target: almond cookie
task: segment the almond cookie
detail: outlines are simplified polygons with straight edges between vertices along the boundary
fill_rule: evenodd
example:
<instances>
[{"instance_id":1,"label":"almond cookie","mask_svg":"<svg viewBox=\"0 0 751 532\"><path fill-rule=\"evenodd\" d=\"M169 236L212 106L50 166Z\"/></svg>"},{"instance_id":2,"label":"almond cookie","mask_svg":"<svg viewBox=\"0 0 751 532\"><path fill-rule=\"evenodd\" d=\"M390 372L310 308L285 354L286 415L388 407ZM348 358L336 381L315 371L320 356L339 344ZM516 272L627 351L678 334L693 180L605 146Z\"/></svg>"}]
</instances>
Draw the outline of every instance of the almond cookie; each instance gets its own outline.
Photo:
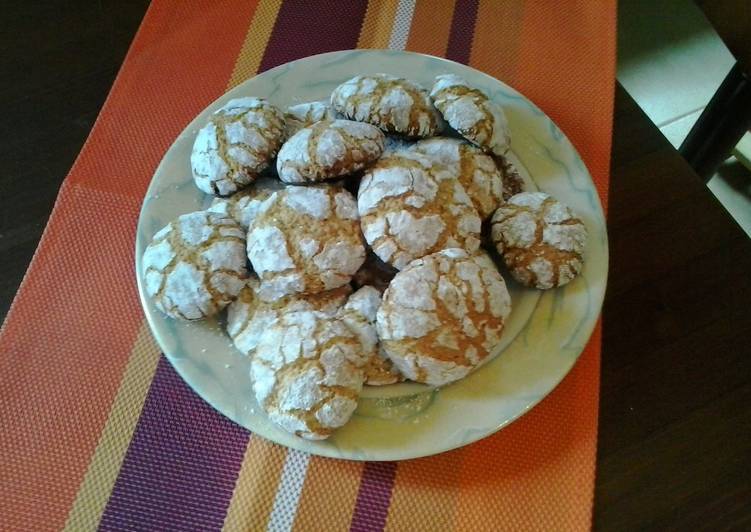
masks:
<instances>
[{"instance_id":1,"label":"almond cookie","mask_svg":"<svg viewBox=\"0 0 751 532\"><path fill-rule=\"evenodd\" d=\"M511 307L510 297L504 281L489 257L484 253L472 255L461 249L447 249L412 262L396 276L385 293L377 315L377 331L384 351L406 378L432 385L442 385L464 377L484 360L498 343Z\"/></svg>"},{"instance_id":2,"label":"almond cookie","mask_svg":"<svg viewBox=\"0 0 751 532\"><path fill-rule=\"evenodd\" d=\"M259 339L267 327L274 323L284 314L297 311L315 311L320 312L327 316L333 316L343 306L352 290L348 284L336 289L315 294L287 296L272 302L262 301L257 295L259 284L258 279L250 279L234 301L228 307L226 327L228 334L233 341L235 346L242 354L247 356L255 350Z\"/></svg>"},{"instance_id":3,"label":"almond cookie","mask_svg":"<svg viewBox=\"0 0 751 532\"><path fill-rule=\"evenodd\" d=\"M483 220L489 218L503 202L503 187L502 176L493 159L478 148L466 142L457 139L440 137L421 141L415 144L411 149L435 158L440 163L452 168L471 200Z\"/></svg>"},{"instance_id":4,"label":"almond cookie","mask_svg":"<svg viewBox=\"0 0 751 532\"><path fill-rule=\"evenodd\" d=\"M288 107L284 115L286 128L287 139L301 129L323 120L334 120L338 118L337 114L328 101L315 101L296 104Z\"/></svg>"},{"instance_id":5,"label":"almond cookie","mask_svg":"<svg viewBox=\"0 0 751 532\"><path fill-rule=\"evenodd\" d=\"M347 284L364 261L365 251L358 221L357 206L353 196L341 187L333 186L310 186L306 187L289 187L275 193L262 204L256 217L249 229L247 243L248 258L260 279L258 294L262 300L272 301L289 294L322 292Z\"/></svg>"},{"instance_id":6,"label":"almond cookie","mask_svg":"<svg viewBox=\"0 0 751 532\"><path fill-rule=\"evenodd\" d=\"M411 137L426 137L435 135L443 129L443 121L431 102L426 91L411 81L385 74L376 74L367 76L357 76L338 86L331 95L331 105L340 113L352 120L371 123L388 133L396 133Z\"/></svg>"},{"instance_id":7,"label":"almond cookie","mask_svg":"<svg viewBox=\"0 0 751 532\"><path fill-rule=\"evenodd\" d=\"M583 266L583 253L586 245L587 231L582 221L566 206L547 194L540 192L525 192L514 196L493 215L491 237L508 268L515 279L525 286L546 289L562 286L572 280L580 273Z\"/></svg>"},{"instance_id":8,"label":"almond cookie","mask_svg":"<svg viewBox=\"0 0 751 532\"><path fill-rule=\"evenodd\" d=\"M502 155L509 149L510 139L507 120L501 106L489 99L485 93L469 86L465 80L456 75L449 74L437 76L430 95L435 105L449 125L464 137L481 148L485 151Z\"/></svg>"},{"instance_id":9,"label":"almond cookie","mask_svg":"<svg viewBox=\"0 0 751 532\"><path fill-rule=\"evenodd\" d=\"M268 168L271 161L276 154L284 138L284 120L282 114L272 105L262 98L246 97L231 100L211 116L209 123L199 131L195 140L190 158L193 176L198 188L207 193L222 196L228 196L251 183L262 172Z\"/></svg>"},{"instance_id":10,"label":"almond cookie","mask_svg":"<svg viewBox=\"0 0 751 532\"><path fill-rule=\"evenodd\" d=\"M402 376L380 349L375 324L377 311L381 303L381 294L376 288L369 286L364 286L351 295L345 304L338 313L337 317L353 330L362 343L364 354L368 360L364 367L365 375L365 384L372 385L383 385L392 384L403 380Z\"/></svg>"},{"instance_id":11,"label":"almond cookie","mask_svg":"<svg viewBox=\"0 0 751 532\"><path fill-rule=\"evenodd\" d=\"M303 438L315 440L325 439L337 428L345 424L355 410L364 379L363 367L366 362L361 343L355 333L341 321L313 311L299 311L285 314L265 330L251 359L251 380L256 399L272 421L285 430Z\"/></svg>"},{"instance_id":12,"label":"almond cookie","mask_svg":"<svg viewBox=\"0 0 751 532\"><path fill-rule=\"evenodd\" d=\"M358 288L366 286L371 286L383 293L397 272L397 270L377 257L372 251L368 250L366 254L365 262L355 274L352 281L354 286Z\"/></svg>"},{"instance_id":13,"label":"almond cookie","mask_svg":"<svg viewBox=\"0 0 751 532\"><path fill-rule=\"evenodd\" d=\"M402 269L412 260L449 247L464 248L471 252L478 250L481 220L469 197L451 169L420 153L410 151L395 153L381 159L364 174L358 193L358 206L363 234L377 256L398 269Z\"/></svg>"},{"instance_id":14,"label":"almond cookie","mask_svg":"<svg viewBox=\"0 0 751 532\"><path fill-rule=\"evenodd\" d=\"M207 211L221 213L234 219L246 231L254 219L261 204L277 190L281 190L285 186L276 179L268 178L259 178L248 187L234 194L228 198L215 197Z\"/></svg>"},{"instance_id":15,"label":"almond cookie","mask_svg":"<svg viewBox=\"0 0 751 532\"><path fill-rule=\"evenodd\" d=\"M298 131L282 146L277 158L277 170L281 180L288 183L296 184L322 181L350 174L361 169L380 157L384 143L384 134L377 128L369 124L347 120L320 121Z\"/></svg>"},{"instance_id":16,"label":"almond cookie","mask_svg":"<svg viewBox=\"0 0 751 532\"><path fill-rule=\"evenodd\" d=\"M157 308L170 317L186 320L196 320L216 314L235 298L243 286L247 275L246 262L244 254L245 238L244 232L234 220L217 213L199 211L180 216L156 233L143 255L144 285L147 294L153 298Z\"/></svg>"}]
</instances>

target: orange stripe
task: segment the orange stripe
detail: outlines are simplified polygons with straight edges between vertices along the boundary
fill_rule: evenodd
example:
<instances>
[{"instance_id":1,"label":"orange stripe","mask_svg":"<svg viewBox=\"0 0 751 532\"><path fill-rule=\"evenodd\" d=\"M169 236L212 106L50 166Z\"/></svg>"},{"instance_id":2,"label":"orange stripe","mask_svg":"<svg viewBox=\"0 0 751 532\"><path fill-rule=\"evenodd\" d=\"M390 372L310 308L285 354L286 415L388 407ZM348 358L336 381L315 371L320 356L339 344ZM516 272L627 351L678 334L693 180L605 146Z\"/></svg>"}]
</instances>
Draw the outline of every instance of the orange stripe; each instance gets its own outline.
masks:
<instances>
[{"instance_id":1,"label":"orange stripe","mask_svg":"<svg viewBox=\"0 0 751 532\"><path fill-rule=\"evenodd\" d=\"M495 0L481 0L478 9L475 25L475 31L470 58L471 66L487 73L511 85L516 85L515 77L520 60L517 54L520 38L522 17L524 2L499 2Z\"/></svg>"},{"instance_id":2,"label":"orange stripe","mask_svg":"<svg viewBox=\"0 0 751 532\"><path fill-rule=\"evenodd\" d=\"M42 240L0 336L0 418L3 422L3 434L0 438L0 512L5 528L27 528L29 516L33 516L35 529L62 529L110 414L140 323L141 312L132 275L134 229L144 191L161 156L183 126L208 102L222 92L232 65L221 58L239 50L253 3L237 2L237 6L165 2L152 5L89 139L65 182ZM191 67L176 59L191 55ZM185 52L200 48L201 54ZM79 237L83 229L88 239ZM152 131L152 136L137 132Z\"/></svg>"},{"instance_id":3,"label":"orange stripe","mask_svg":"<svg viewBox=\"0 0 751 532\"><path fill-rule=\"evenodd\" d=\"M362 472L363 464L358 462L335 460L313 456L310 461L293 529L302 531L313 530L348 530L351 521Z\"/></svg>"},{"instance_id":4,"label":"orange stripe","mask_svg":"<svg viewBox=\"0 0 751 532\"><path fill-rule=\"evenodd\" d=\"M399 465L393 490L390 509L386 524L386 530L398 531L405 530L444 530L451 529L454 522L455 505L458 489L457 481L459 468L463 459L463 450L458 450L428 458L402 462Z\"/></svg>"},{"instance_id":5,"label":"orange stripe","mask_svg":"<svg viewBox=\"0 0 751 532\"><path fill-rule=\"evenodd\" d=\"M454 0L436 0L434 1L418 1L415 8L411 29L407 43L407 50L439 56L445 56L454 8Z\"/></svg>"},{"instance_id":6,"label":"orange stripe","mask_svg":"<svg viewBox=\"0 0 751 532\"><path fill-rule=\"evenodd\" d=\"M257 530L264 529L275 498L287 450L260 437L251 436L224 523L223 530L232 531Z\"/></svg>"},{"instance_id":7,"label":"orange stripe","mask_svg":"<svg viewBox=\"0 0 751 532\"><path fill-rule=\"evenodd\" d=\"M372 48L383 49L388 48L390 38L394 19L398 5L398 0L369 0L368 7L364 19L359 39L358 38L357 48Z\"/></svg>"}]
</instances>

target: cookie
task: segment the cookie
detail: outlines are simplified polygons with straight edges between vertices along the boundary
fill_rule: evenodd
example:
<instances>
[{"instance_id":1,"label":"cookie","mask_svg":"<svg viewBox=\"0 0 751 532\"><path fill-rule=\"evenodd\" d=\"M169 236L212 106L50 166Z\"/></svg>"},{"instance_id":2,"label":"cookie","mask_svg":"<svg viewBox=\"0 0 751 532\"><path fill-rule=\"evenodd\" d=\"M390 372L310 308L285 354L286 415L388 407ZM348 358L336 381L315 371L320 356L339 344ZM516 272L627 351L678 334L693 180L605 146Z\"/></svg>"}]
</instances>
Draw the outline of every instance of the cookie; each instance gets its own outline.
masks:
<instances>
[{"instance_id":1,"label":"cookie","mask_svg":"<svg viewBox=\"0 0 751 532\"><path fill-rule=\"evenodd\" d=\"M409 151L396 153L382 158L364 174L358 193L358 206L363 234L377 256L398 269L402 269L412 260L449 247L464 248L471 252L478 249L481 221L478 214L466 192L451 169L420 153Z\"/></svg>"},{"instance_id":2,"label":"cookie","mask_svg":"<svg viewBox=\"0 0 751 532\"><path fill-rule=\"evenodd\" d=\"M300 293L309 294L333 289L348 283L364 261L365 250L358 222L357 205L352 195L341 187L333 186L310 186L306 187L288 187L275 193L262 204L256 217L248 230L247 247L248 257L260 280L258 295L263 300L272 301L287 295Z\"/></svg>"},{"instance_id":3,"label":"cookie","mask_svg":"<svg viewBox=\"0 0 751 532\"><path fill-rule=\"evenodd\" d=\"M263 301L257 295L259 284L258 279L250 279L237 296L237 299L230 304L227 311L226 329L236 348L244 355L250 355L255 349L261 336L267 327L275 322L284 314L297 311L315 311L320 312L327 316L333 316L344 304L352 291L349 285L345 285L336 289L315 294L287 296L272 302Z\"/></svg>"},{"instance_id":4,"label":"cookie","mask_svg":"<svg viewBox=\"0 0 751 532\"><path fill-rule=\"evenodd\" d=\"M364 367L365 375L365 384L378 386L392 384L403 380L402 376L380 349L375 324L377 311L381 303L381 294L376 288L369 286L364 286L351 295L344 306L340 309L337 315L358 337L361 342L365 355L368 360Z\"/></svg>"},{"instance_id":5,"label":"cookie","mask_svg":"<svg viewBox=\"0 0 751 532\"><path fill-rule=\"evenodd\" d=\"M502 175L503 189L503 200L507 202L510 197L525 191L525 184L523 179L515 166L507 157L501 156L494 156L495 163Z\"/></svg>"},{"instance_id":6,"label":"cookie","mask_svg":"<svg viewBox=\"0 0 751 532\"><path fill-rule=\"evenodd\" d=\"M328 101L313 101L309 102L299 103L288 107L284 115L286 128L286 136L289 138L301 129L323 120L334 120L338 118L337 114Z\"/></svg>"},{"instance_id":7,"label":"cookie","mask_svg":"<svg viewBox=\"0 0 751 532\"><path fill-rule=\"evenodd\" d=\"M348 421L357 406L357 402L364 380L363 366L366 362L361 343L356 334L342 321L314 311L289 312L266 328L251 359L251 382L256 399L271 421L287 431L303 438L314 440L325 439Z\"/></svg>"},{"instance_id":8,"label":"cookie","mask_svg":"<svg viewBox=\"0 0 751 532\"><path fill-rule=\"evenodd\" d=\"M246 231L254 219L261 204L277 190L281 190L284 186L281 182L275 179L264 177L260 177L248 187L238 192L227 198L219 197L214 198L210 206L207 210L211 212L217 212L234 219Z\"/></svg>"},{"instance_id":9,"label":"cookie","mask_svg":"<svg viewBox=\"0 0 751 532\"><path fill-rule=\"evenodd\" d=\"M208 123L197 134L190 158L193 177L198 188L206 193L221 196L228 196L254 181L259 174L268 168L271 161L275 156L284 138L284 120L282 114L272 105L262 98L246 97L231 100L211 116Z\"/></svg>"},{"instance_id":10,"label":"cookie","mask_svg":"<svg viewBox=\"0 0 751 532\"><path fill-rule=\"evenodd\" d=\"M383 151L384 135L377 127L369 124L347 120L320 121L300 130L284 143L277 157L277 169L280 179L287 183L297 184L322 181L350 174L361 169L377 159Z\"/></svg>"},{"instance_id":11,"label":"cookie","mask_svg":"<svg viewBox=\"0 0 751 532\"><path fill-rule=\"evenodd\" d=\"M357 76L338 86L331 95L331 103L334 109L349 119L372 124L389 133L395 133L411 137L427 137L435 135L443 129L443 120L433 106L426 91L411 81L385 74L376 74L365 76Z\"/></svg>"},{"instance_id":12,"label":"cookie","mask_svg":"<svg viewBox=\"0 0 751 532\"><path fill-rule=\"evenodd\" d=\"M377 313L377 331L384 351L406 378L432 385L443 385L464 377L481 363L498 343L511 308L510 297L503 279L489 257L484 253L472 255L461 249L447 249L412 262L396 276L384 294L383 301Z\"/></svg>"},{"instance_id":13,"label":"cookie","mask_svg":"<svg viewBox=\"0 0 751 532\"><path fill-rule=\"evenodd\" d=\"M501 174L493 158L483 152L478 148L466 142L457 139L437 137L420 141L414 145L412 149L434 158L440 163L452 168L472 201L480 216L484 220L491 216L503 201L503 183Z\"/></svg>"},{"instance_id":14,"label":"cookie","mask_svg":"<svg viewBox=\"0 0 751 532\"><path fill-rule=\"evenodd\" d=\"M486 94L478 89L469 86L467 82L458 76L449 74L437 76L430 95L436 107L448 124L464 137L485 151L502 155L509 149L510 139L508 124L504 113L500 105L490 100Z\"/></svg>"},{"instance_id":15,"label":"cookie","mask_svg":"<svg viewBox=\"0 0 751 532\"><path fill-rule=\"evenodd\" d=\"M363 264L353 277L352 282L356 289L365 286L371 286L375 288L380 292L383 293L397 272L397 270L377 257L371 250L368 250Z\"/></svg>"},{"instance_id":16,"label":"cookie","mask_svg":"<svg viewBox=\"0 0 751 532\"><path fill-rule=\"evenodd\" d=\"M247 275L245 252L245 233L233 219L217 213L199 211L180 216L156 233L144 253L142 260L144 288L147 294L152 297L157 308L170 317L186 320L196 320L216 314L235 298L245 283Z\"/></svg>"},{"instance_id":17,"label":"cookie","mask_svg":"<svg viewBox=\"0 0 751 532\"><path fill-rule=\"evenodd\" d=\"M491 237L513 277L523 285L541 289L547 289L561 286L571 281L581 272L583 265L583 257L587 236L587 231L582 221L566 206L547 194L540 192L524 192L511 197L505 205L498 209L492 219Z\"/></svg>"},{"instance_id":18,"label":"cookie","mask_svg":"<svg viewBox=\"0 0 751 532\"><path fill-rule=\"evenodd\" d=\"M393 152L402 151L408 149L413 146L415 142L400 136L390 135L386 135L384 145L384 155L389 154Z\"/></svg>"}]
</instances>

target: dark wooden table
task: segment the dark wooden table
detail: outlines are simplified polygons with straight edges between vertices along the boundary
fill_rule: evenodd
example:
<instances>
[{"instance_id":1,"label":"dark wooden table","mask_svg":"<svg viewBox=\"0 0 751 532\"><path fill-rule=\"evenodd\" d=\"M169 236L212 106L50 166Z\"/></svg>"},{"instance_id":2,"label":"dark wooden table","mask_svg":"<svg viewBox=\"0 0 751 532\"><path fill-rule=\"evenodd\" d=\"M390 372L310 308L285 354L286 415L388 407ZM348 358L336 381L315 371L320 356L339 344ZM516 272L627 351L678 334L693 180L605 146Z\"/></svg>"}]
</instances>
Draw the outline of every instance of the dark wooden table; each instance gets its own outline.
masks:
<instances>
[{"instance_id":1,"label":"dark wooden table","mask_svg":"<svg viewBox=\"0 0 751 532\"><path fill-rule=\"evenodd\" d=\"M597 530L751 529L751 242L623 89L617 87L608 221L611 255L609 288L605 301L599 438L594 523ZM3 274L0 283L0 317L4 317L44 227L58 189L92 125L145 10L147 1L71 1L4 5L3 21L13 32L3 31L0 44L0 95L5 108L1 124L0 160L4 163L0 184L0 252Z\"/></svg>"}]
</instances>

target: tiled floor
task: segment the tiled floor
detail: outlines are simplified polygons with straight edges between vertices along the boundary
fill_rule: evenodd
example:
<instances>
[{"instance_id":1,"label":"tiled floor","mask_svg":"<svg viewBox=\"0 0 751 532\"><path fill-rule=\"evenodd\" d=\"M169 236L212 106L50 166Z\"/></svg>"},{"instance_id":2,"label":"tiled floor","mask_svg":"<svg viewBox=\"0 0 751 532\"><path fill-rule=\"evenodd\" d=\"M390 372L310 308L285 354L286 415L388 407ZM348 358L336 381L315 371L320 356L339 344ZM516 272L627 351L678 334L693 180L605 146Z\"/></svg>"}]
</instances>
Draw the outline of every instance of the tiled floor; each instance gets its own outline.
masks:
<instances>
[{"instance_id":1,"label":"tiled floor","mask_svg":"<svg viewBox=\"0 0 751 532\"><path fill-rule=\"evenodd\" d=\"M677 149L733 64L735 60L692 0L656 0L652 1L623 1L619 3L618 28L618 80ZM734 158L730 158L719 170L708 186L747 233L751 236L751 172ZM742 144L751 145L751 136L747 135Z\"/></svg>"}]
</instances>

